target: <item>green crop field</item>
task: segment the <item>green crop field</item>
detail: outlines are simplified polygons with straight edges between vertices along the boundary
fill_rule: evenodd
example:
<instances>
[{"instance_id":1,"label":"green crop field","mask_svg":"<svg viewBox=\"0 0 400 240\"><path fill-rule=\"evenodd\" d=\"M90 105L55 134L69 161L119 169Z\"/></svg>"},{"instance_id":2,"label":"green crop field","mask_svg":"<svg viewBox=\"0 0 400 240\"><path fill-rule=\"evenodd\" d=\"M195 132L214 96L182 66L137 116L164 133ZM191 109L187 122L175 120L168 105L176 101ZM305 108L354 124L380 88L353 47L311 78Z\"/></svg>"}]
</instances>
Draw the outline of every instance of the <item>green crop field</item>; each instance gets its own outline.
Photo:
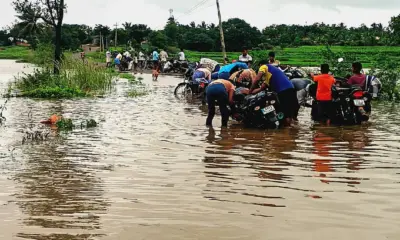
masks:
<instances>
[{"instance_id":1,"label":"green crop field","mask_svg":"<svg viewBox=\"0 0 400 240\"><path fill-rule=\"evenodd\" d=\"M12 46L14 47L4 47L0 48L0 59L7 59L22 60L27 61L31 58L32 52L28 47Z\"/></svg>"},{"instance_id":2,"label":"green crop field","mask_svg":"<svg viewBox=\"0 0 400 240\"><path fill-rule=\"evenodd\" d=\"M394 61L400 61L400 47L387 47L383 46L365 47L334 46L332 46L331 50L338 53L342 52L348 55L351 55L361 62L362 62L365 67L369 67L373 64L374 60L380 57L385 57ZM276 50L277 59L283 64L286 64L294 66L318 66L321 62L321 51L325 49L325 46L304 46L296 48L287 48ZM202 57L210 58L222 63L223 61L222 53L216 52L202 52L186 51L186 55L190 61L197 61ZM264 50L262 51L251 51L249 54L253 56L254 60L260 60L257 58L268 58L268 50ZM241 53L230 52L226 54L230 60L237 59Z\"/></svg>"}]
</instances>

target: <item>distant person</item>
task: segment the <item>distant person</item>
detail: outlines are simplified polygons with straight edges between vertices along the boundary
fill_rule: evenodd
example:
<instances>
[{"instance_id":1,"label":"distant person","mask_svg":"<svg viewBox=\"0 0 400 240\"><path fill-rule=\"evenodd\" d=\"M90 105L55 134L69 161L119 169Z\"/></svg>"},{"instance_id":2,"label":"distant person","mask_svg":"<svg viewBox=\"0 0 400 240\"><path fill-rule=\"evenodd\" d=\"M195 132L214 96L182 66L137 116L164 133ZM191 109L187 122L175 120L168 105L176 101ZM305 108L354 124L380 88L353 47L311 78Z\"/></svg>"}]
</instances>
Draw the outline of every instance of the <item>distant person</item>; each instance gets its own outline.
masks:
<instances>
[{"instance_id":1,"label":"distant person","mask_svg":"<svg viewBox=\"0 0 400 240\"><path fill-rule=\"evenodd\" d=\"M206 92L208 107L208 114L206 122L206 125L212 127L212 121L215 115L215 107L217 103L221 111L222 122L222 127L226 127L229 119L229 111L227 107L230 104L233 108L234 101L233 103L233 98L235 87L230 81L219 79L212 82L207 88Z\"/></svg>"},{"instance_id":2,"label":"distant person","mask_svg":"<svg viewBox=\"0 0 400 240\"><path fill-rule=\"evenodd\" d=\"M84 51L80 53L81 60L82 60L84 64L85 62L85 52Z\"/></svg>"},{"instance_id":3,"label":"distant person","mask_svg":"<svg viewBox=\"0 0 400 240\"><path fill-rule=\"evenodd\" d=\"M137 74L137 70L139 61L138 58L138 54L136 53L134 53L133 58L133 62L132 60L133 64L133 70L134 74Z\"/></svg>"},{"instance_id":4,"label":"distant person","mask_svg":"<svg viewBox=\"0 0 400 240\"><path fill-rule=\"evenodd\" d=\"M123 53L123 56L127 57L131 57L131 53L127 50Z\"/></svg>"},{"instance_id":5,"label":"distant person","mask_svg":"<svg viewBox=\"0 0 400 240\"><path fill-rule=\"evenodd\" d=\"M285 119L287 125L290 125L292 121L297 115L296 111L299 109L298 105L297 94L292 83L282 71L278 68L272 65L268 64L269 61L264 60L260 61L260 67L257 75L253 82L249 92L251 94L256 94L268 88L272 91L277 93L284 115ZM256 88L261 80L262 84L260 88Z\"/></svg>"},{"instance_id":6,"label":"distant person","mask_svg":"<svg viewBox=\"0 0 400 240\"><path fill-rule=\"evenodd\" d=\"M163 72L163 67L167 61L168 57L168 55L166 51L162 50L161 49L160 55L161 65L161 69Z\"/></svg>"},{"instance_id":7,"label":"distant person","mask_svg":"<svg viewBox=\"0 0 400 240\"><path fill-rule=\"evenodd\" d=\"M145 64L146 59L144 53L141 51L139 51L138 60L138 65L141 71L142 74L143 72L143 71Z\"/></svg>"},{"instance_id":8,"label":"distant person","mask_svg":"<svg viewBox=\"0 0 400 240\"><path fill-rule=\"evenodd\" d=\"M269 60L268 64L275 66L275 67L280 65L280 63L277 59L276 61L276 56L275 52L269 52L268 57L269 55Z\"/></svg>"},{"instance_id":9,"label":"distant person","mask_svg":"<svg viewBox=\"0 0 400 240\"><path fill-rule=\"evenodd\" d=\"M317 91L316 96L318 103L318 111L319 119L325 120L327 125L330 125L331 121L335 115L335 108L332 101L332 88L335 83L335 78L329 74L330 70L328 64L321 64L321 74L316 76L312 75L313 80L317 83Z\"/></svg>"},{"instance_id":10,"label":"distant person","mask_svg":"<svg viewBox=\"0 0 400 240\"><path fill-rule=\"evenodd\" d=\"M251 64L253 60L251 56L248 53L248 52L247 48L243 48L242 55L239 56L239 61L245 63L249 65Z\"/></svg>"},{"instance_id":11,"label":"distant person","mask_svg":"<svg viewBox=\"0 0 400 240\"><path fill-rule=\"evenodd\" d=\"M152 54L153 68L153 72L152 77L153 75L153 80L157 80L158 79L159 65L159 52L158 54L157 49L154 49L153 53Z\"/></svg>"},{"instance_id":12,"label":"distant person","mask_svg":"<svg viewBox=\"0 0 400 240\"><path fill-rule=\"evenodd\" d=\"M114 60L114 63L117 68L121 71L121 65L122 55L119 53L118 53Z\"/></svg>"},{"instance_id":13,"label":"distant person","mask_svg":"<svg viewBox=\"0 0 400 240\"><path fill-rule=\"evenodd\" d=\"M116 57L117 58L120 60L122 60L123 56L121 53L118 53Z\"/></svg>"},{"instance_id":14,"label":"distant person","mask_svg":"<svg viewBox=\"0 0 400 240\"><path fill-rule=\"evenodd\" d=\"M347 82L349 85L355 85L360 87L364 89L365 88L366 76L366 75L362 73L362 64L359 62L354 62L352 65L352 70L353 74L349 79Z\"/></svg>"},{"instance_id":15,"label":"distant person","mask_svg":"<svg viewBox=\"0 0 400 240\"><path fill-rule=\"evenodd\" d=\"M111 66L112 60L112 55L110 51L108 50L107 49L106 56L106 66L107 68Z\"/></svg>"},{"instance_id":16,"label":"distant person","mask_svg":"<svg viewBox=\"0 0 400 240\"><path fill-rule=\"evenodd\" d=\"M218 73L218 79L220 79L229 80L230 76L235 72L242 69L248 69L248 65L245 63L239 62L235 62L221 67Z\"/></svg>"},{"instance_id":17,"label":"distant person","mask_svg":"<svg viewBox=\"0 0 400 240\"><path fill-rule=\"evenodd\" d=\"M186 60L185 55L183 48L181 48L179 54L178 55L179 61L185 61Z\"/></svg>"}]
</instances>

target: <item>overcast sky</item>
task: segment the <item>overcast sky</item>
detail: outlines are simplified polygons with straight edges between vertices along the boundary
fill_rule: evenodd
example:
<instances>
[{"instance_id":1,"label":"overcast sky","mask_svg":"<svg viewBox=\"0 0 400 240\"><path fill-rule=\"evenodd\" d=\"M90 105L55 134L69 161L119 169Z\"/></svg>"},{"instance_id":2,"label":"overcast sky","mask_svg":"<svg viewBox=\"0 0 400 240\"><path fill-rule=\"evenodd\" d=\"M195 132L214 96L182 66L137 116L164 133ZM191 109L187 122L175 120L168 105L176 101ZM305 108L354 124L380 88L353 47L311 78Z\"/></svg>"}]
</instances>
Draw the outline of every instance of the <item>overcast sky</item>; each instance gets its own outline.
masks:
<instances>
[{"instance_id":1,"label":"overcast sky","mask_svg":"<svg viewBox=\"0 0 400 240\"><path fill-rule=\"evenodd\" d=\"M223 21L235 17L243 18L252 25L262 29L271 24L311 24L315 22L336 23L343 22L350 26L358 26L362 23L369 25L374 22L378 22L387 25L391 16L400 15L400 0L285 0L220 0ZM181 23L187 24L194 20L197 24L203 21L209 23L218 21L215 0L65 0L68 6L65 23L85 24L93 26L97 24L113 25L117 22L120 24L124 22L143 23L153 28L159 29L163 27L169 16L169 9L173 9L175 18ZM15 13L11 4L12 0L0 0L2 4L0 10L0 26L8 25L15 20Z\"/></svg>"}]
</instances>

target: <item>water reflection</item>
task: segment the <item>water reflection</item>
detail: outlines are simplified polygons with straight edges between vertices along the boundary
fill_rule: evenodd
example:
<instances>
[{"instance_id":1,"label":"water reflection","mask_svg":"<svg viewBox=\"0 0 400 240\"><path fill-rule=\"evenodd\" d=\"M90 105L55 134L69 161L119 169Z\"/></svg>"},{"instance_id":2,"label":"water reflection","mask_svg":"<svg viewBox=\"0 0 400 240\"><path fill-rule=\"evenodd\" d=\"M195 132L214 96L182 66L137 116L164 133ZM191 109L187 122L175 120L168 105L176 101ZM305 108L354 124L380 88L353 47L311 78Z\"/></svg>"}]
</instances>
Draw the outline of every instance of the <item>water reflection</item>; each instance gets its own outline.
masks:
<instances>
[{"instance_id":1,"label":"water reflection","mask_svg":"<svg viewBox=\"0 0 400 240\"><path fill-rule=\"evenodd\" d=\"M101 227L99 220L101 214L106 211L108 204L102 196L103 192L101 180L96 175L96 171L91 167L90 162L96 161L96 157L88 151L86 155L75 156L73 147L68 145L68 141L60 138L59 141L55 141L48 143L27 145L22 149L26 157L25 168L15 175L15 181L21 186L21 190L16 194L17 204L23 213L27 216L23 221L24 224L32 228L32 232L28 230L17 234L18 237L29 239L90 239L89 236L93 237L99 235L97 232ZM35 227L47 229L69 229L68 234L51 234L47 235L34 232Z\"/></svg>"}]
</instances>

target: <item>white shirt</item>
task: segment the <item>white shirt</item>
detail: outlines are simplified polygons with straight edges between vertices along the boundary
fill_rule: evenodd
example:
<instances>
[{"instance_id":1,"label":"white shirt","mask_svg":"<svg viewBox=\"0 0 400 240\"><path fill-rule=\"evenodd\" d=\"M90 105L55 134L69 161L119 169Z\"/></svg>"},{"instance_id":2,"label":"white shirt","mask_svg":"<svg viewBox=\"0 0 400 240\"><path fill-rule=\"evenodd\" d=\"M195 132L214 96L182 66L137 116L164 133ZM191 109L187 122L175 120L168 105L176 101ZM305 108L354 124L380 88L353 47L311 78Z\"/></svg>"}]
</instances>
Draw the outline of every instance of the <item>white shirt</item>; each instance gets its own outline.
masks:
<instances>
[{"instance_id":1,"label":"white shirt","mask_svg":"<svg viewBox=\"0 0 400 240\"><path fill-rule=\"evenodd\" d=\"M181 52L179 52L178 56L179 54L179 61L185 61L185 55L183 51Z\"/></svg>"},{"instance_id":2,"label":"white shirt","mask_svg":"<svg viewBox=\"0 0 400 240\"><path fill-rule=\"evenodd\" d=\"M218 64L218 62L214 60L207 58L201 58L200 63L201 66L206 67L212 72L213 72Z\"/></svg>"},{"instance_id":3,"label":"white shirt","mask_svg":"<svg viewBox=\"0 0 400 240\"><path fill-rule=\"evenodd\" d=\"M139 52L139 59L140 61L144 61L145 59L145 55L141 52Z\"/></svg>"},{"instance_id":4,"label":"white shirt","mask_svg":"<svg viewBox=\"0 0 400 240\"><path fill-rule=\"evenodd\" d=\"M126 57L131 57L131 55L128 51L124 52L123 56L124 55Z\"/></svg>"},{"instance_id":5,"label":"white shirt","mask_svg":"<svg viewBox=\"0 0 400 240\"><path fill-rule=\"evenodd\" d=\"M106 54L106 60L107 62L111 62L112 55L111 52L107 51Z\"/></svg>"},{"instance_id":6,"label":"white shirt","mask_svg":"<svg viewBox=\"0 0 400 240\"><path fill-rule=\"evenodd\" d=\"M240 62L244 62L247 63L252 61L252 57L248 54L245 56L243 56L243 54L239 56L239 60Z\"/></svg>"},{"instance_id":7,"label":"white shirt","mask_svg":"<svg viewBox=\"0 0 400 240\"><path fill-rule=\"evenodd\" d=\"M161 51L160 54L161 61L167 61L168 56L167 52L163 51Z\"/></svg>"}]
</instances>

